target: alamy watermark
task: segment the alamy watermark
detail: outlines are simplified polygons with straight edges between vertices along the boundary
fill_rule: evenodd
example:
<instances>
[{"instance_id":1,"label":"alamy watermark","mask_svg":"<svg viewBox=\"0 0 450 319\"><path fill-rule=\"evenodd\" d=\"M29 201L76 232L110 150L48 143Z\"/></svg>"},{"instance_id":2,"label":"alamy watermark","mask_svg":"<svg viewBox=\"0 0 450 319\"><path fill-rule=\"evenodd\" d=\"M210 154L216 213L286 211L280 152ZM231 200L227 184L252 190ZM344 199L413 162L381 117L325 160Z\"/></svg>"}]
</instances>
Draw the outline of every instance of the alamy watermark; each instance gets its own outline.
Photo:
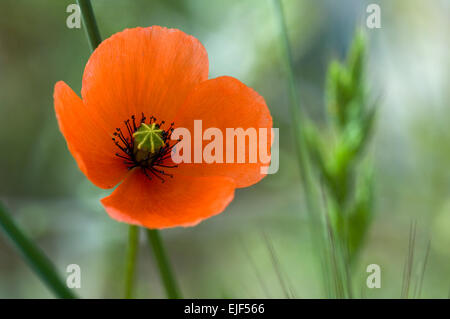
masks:
<instances>
[{"instance_id":1,"label":"alamy watermark","mask_svg":"<svg viewBox=\"0 0 450 319\"><path fill-rule=\"evenodd\" d=\"M203 130L202 120L194 120L194 128L193 132L186 128L180 127L175 129L171 136L171 140L178 141L177 145L173 148L171 155L172 161L177 164L184 163L192 163L197 164L202 163L211 164L215 163L222 164L241 164L245 163L252 164L258 163L263 165L260 168L261 174L275 174L279 168L279 128L226 128L225 131L219 128L211 127Z\"/></svg>"},{"instance_id":2,"label":"alamy watermark","mask_svg":"<svg viewBox=\"0 0 450 319\"><path fill-rule=\"evenodd\" d=\"M66 271L69 275L67 276L66 283L67 287L72 289L75 288L81 288L81 269L79 265L75 264L71 264L67 266Z\"/></svg>"},{"instance_id":3,"label":"alamy watermark","mask_svg":"<svg viewBox=\"0 0 450 319\"><path fill-rule=\"evenodd\" d=\"M67 17L66 22L66 26L70 29L76 28L79 29L81 28L81 11L79 5L75 4L69 4L66 9L66 13L72 13Z\"/></svg>"},{"instance_id":4,"label":"alamy watermark","mask_svg":"<svg viewBox=\"0 0 450 319\"><path fill-rule=\"evenodd\" d=\"M371 264L367 266L366 271L366 272L371 274L366 278L366 283L367 287L371 289L376 288L381 288L381 269L379 265L377 264Z\"/></svg>"},{"instance_id":5,"label":"alamy watermark","mask_svg":"<svg viewBox=\"0 0 450 319\"><path fill-rule=\"evenodd\" d=\"M377 4L369 4L366 9L366 11L368 15L366 19L366 26L370 29L372 29L377 28L377 29L381 28L381 9L379 5Z\"/></svg>"}]
</instances>

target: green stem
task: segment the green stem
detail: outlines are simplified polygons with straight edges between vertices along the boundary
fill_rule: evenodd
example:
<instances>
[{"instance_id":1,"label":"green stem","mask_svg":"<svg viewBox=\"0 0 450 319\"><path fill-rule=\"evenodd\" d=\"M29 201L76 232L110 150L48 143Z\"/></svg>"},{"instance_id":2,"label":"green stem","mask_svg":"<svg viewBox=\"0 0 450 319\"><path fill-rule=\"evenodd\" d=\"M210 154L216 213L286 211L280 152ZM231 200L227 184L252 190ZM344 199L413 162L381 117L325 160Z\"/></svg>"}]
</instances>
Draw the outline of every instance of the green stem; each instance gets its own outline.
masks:
<instances>
[{"instance_id":1,"label":"green stem","mask_svg":"<svg viewBox=\"0 0 450 319\"><path fill-rule=\"evenodd\" d=\"M147 234L159 267L161 277L166 289L167 294L169 298L180 298L179 293L166 256L159 234L157 230L147 230ZM90 0L77 0L80 7L86 32L92 51L101 43L101 37L99 32L94 14ZM126 289L126 297L131 296L132 287L132 283L134 275L134 265L137 253L131 251L133 250L132 246L138 243L133 243L136 239L132 229L130 227L130 245L127 268Z\"/></svg>"},{"instance_id":2,"label":"green stem","mask_svg":"<svg viewBox=\"0 0 450 319\"><path fill-rule=\"evenodd\" d=\"M26 261L43 281L53 292L57 297L69 299L76 297L70 290L58 274L56 268L46 255L24 234L14 222L12 218L10 217L2 203L0 201L0 225L3 229L16 248Z\"/></svg>"},{"instance_id":3,"label":"green stem","mask_svg":"<svg viewBox=\"0 0 450 319\"><path fill-rule=\"evenodd\" d=\"M77 0L79 6L81 11L82 16L86 34L92 51L94 51L97 46L101 43L101 38L99 30L96 21L93 10L90 0Z\"/></svg>"},{"instance_id":4,"label":"green stem","mask_svg":"<svg viewBox=\"0 0 450 319\"><path fill-rule=\"evenodd\" d=\"M125 298L128 299L132 298L133 287L134 285L135 272L137 256L138 249L139 235L139 227L132 225L129 226L127 257L126 269L125 286Z\"/></svg>"},{"instance_id":5,"label":"green stem","mask_svg":"<svg viewBox=\"0 0 450 319\"><path fill-rule=\"evenodd\" d=\"M159 269L160 273L168 298L172 299L176 299L181 298L175 279L171 270L167 256L158 230L147 229L148 240L151 246Z\"/></svg>"},{"instance_id":6,"label":"green stem","mask_svg":"<svg viewBox=\"0 0 450 319\"><path fill-rule=\"evenodd\" d=\"M290 44L284 15L282 5L280 0L274 0L275 16L280 38L280 43L282 50L284 66L288 78L289 88L290 108L292 124L294 131L294 136L296 143L296 150L298 158L299 169L303 179L305 197L308 211L312 212L315 211L315 205L313 199L313 187L312 178L310 172L310 167L308 153L302 127L304 126L305 121L302 107L298 93L298 84L293 70L294 70Z\"/></svg>"},{"instance_id":7,"label":"green stem","mask_svg":"<svg viewBox=\"0 0 450 319\"><path fill-rule=\"evenodd\" d=\"M280 44L282 51L284 67L289 85L289 91L290 109L296 153L297 153L299 170L302 178L303 188L307 211L312 229L311 234L314 247L320 252L320 258L321 267L324 273L323 277L326 292L329 288L326 283L327 271L327 267L325 241L325 235L321 225L319 211L316 201L318 197L313 180L313 176L311 172L310 156L305 137L303 128L306 127L306 119L302 105L299 97L297 80L294 74L294 66L285 18L282 5L280 0L273 0L276 24L278 28L278 32Z\"/></svg>"}]
</instances>

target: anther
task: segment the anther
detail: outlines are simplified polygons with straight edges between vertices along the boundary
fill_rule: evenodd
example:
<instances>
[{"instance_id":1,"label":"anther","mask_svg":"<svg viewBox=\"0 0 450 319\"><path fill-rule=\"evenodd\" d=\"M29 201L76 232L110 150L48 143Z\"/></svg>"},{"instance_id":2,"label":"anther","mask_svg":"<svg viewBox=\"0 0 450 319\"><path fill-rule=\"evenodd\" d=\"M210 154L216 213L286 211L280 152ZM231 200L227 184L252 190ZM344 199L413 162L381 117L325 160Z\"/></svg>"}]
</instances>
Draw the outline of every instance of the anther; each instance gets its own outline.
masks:
<instances>
[{"instance_id":1,"label":"anther","mask_svg":"<svg viewBox=\"0 0 450 319\"><path fill-rule=\"evenodd\" d=\"M173 174L166 173L164 170L155 168L158 167L167 169L176 168L178 165L166 165L164 161L171 157L171 152L173 148L181 139L181 138L171 145L170 140L171 135L174 130L174 123L173 121L167 129L162 128L166 121L157 122L154 116L150 116L148 124L146 124L146 116L142 112L141 121L136 124L136 117L133 113L130 118L122 122L126 126L126 130L117 127L113 133L112 141L122 153L115 153L116 156L124 160L123 162L129 170L140 167L147 178L151 179L151 176L155 176L164 183L164 175L173 178ZM150 171L151 175L147 172Z\"/></svg>"}]
</instances>

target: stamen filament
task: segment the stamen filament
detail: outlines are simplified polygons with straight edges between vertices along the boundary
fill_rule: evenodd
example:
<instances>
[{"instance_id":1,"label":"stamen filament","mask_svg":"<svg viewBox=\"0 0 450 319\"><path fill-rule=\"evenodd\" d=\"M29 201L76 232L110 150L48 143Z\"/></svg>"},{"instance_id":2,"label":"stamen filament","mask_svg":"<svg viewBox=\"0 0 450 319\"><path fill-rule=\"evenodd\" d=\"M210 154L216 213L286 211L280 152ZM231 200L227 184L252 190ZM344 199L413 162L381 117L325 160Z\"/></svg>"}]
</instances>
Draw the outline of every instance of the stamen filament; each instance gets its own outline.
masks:
<instances>
[{"instance_id":1,"label":"stamen filament","mask_svg":"<svg viewBox=\"0 0 450 319\"><path fill-rule=\"evenodd\" d=\"M130 119L123 121L127 131L124 131L118 126L113 134L112 140L122 153L115 153L116 156L123 160L124 165L130 170L137 167L140 167L145 176L151 180L153 176L165 183L164 175L173 178L173 174L166 173L163 169L157 169L156 167L171 169L178 167L178 165L173 165L164 163L171 155L172 150L181 139L179 139L174 143L170 143L170 139L174 129L174 125L173 121L167 129L162 128L165 123L164 119L158 123L155 117L151 116L146 124L146 115L142 113L140 123L136 123L136 116L133 114Z\"/></svg>"}]
</instances>

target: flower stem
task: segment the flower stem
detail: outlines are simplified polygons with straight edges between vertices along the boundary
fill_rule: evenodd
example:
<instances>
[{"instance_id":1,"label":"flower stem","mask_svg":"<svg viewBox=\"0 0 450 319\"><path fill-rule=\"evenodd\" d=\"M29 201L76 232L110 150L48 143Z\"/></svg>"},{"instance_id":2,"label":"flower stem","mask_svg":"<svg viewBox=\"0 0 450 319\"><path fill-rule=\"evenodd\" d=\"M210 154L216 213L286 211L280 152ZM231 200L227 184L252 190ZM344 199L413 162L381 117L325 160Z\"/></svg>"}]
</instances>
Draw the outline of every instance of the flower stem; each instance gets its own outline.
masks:
<instances>
[{"instance_id":1,"label":"flower stem","mask_svg":"<svg viewBox=\"0 0 450 319\"><path fill-rule=\"evenodd\" d=\"M166 254L164 250L158 230L147 230L148 239L155 255L162 280L167 292L167 296L172 299L181 298L174 278L170 268ZM80 7L87 36L92 52L101 42L101 37L90 0L77 0ZM134 226L130 226L129 235L129 249L127 259L126 289L125 294L126 298L130 297L132 293L132 284L134 276L134 271L137 251L138 231L133 229Z\"/></svg>"},{"instance_id":2,"label":"flower stem","mask_svg":"<svg viewBox=\"0 0 450 319\"><path fill-rule=\"evenodd\" d=\"M158 230L147 229L147 234L148 240L152 248L155 258L157 262L160 273L168 298L172 299L176 299L181 298L175 279L171 270L167 256L162 243L161 237Z\"/></svg>"},{"instance_id":3,"label":"flower stem","mask_svg":"<svg viewBox=\"0 0 450 319\"><path fill-rule=\"evenodd\" d=\"M58 298L62 298L71 299L76 297L70 290L58 274L54 265L39 247L38 247L22 232L9 215L2 203L0 201L0 225L15 246L15 247L31 267Z\"/></svg>"},{"instance_id":4,"label":"flower stem","mask_svg":"<svg viewBox=\"0 0 450 319\"><path fill-rule=\"evenodd\" d=\"M87 37L92 51L94 51L97 46L101 43L101 38L99 30L96 21L93 10L90 0L76 0L80 8Z\"/></svg>"},{"instance_id":5,"label":"flower stem","mask_svg":"<svg viewBox=\"0 0 450 319\"><path fill-rule=\"evenodd\" d=\"M137 256L139 239L139 230L138 226L130 225L129 227L128 240L128 244L126 268L125 287L125 298L128 299L132 298L133 288L134 284L135 272Z\"/></svg>"}]
</instances>

